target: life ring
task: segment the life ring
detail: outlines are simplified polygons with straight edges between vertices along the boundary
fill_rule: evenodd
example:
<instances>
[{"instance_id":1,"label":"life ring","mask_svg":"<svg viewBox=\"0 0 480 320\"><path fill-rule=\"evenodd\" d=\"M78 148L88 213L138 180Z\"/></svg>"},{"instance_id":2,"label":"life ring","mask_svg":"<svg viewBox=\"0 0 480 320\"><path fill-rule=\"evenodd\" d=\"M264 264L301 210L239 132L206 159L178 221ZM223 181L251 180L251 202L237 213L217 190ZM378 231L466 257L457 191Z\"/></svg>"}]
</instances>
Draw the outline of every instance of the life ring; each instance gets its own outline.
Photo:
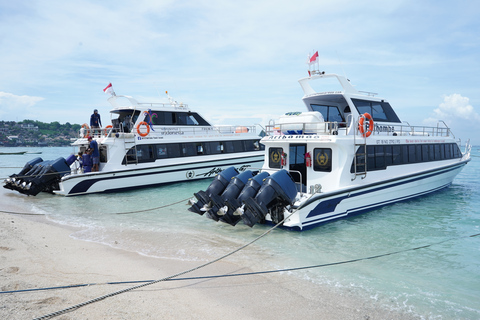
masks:
<instances>
[{"instance_id":1,"label":"life ring","mask_svg":"<svg viewBox=\"0 0 480 320\"><path fill-rule=\"evenodd\" d=\"M114 127L111 125L107 125L104 130L105 130L105 136L107 136L108 132L109 129Z\"/></svg>"},{"instance_id":2,"label":"life ring","mask_svg":"<svg viewBox=\"0 0 480 320\"><path fill-rule=\"evenodd\" d=\"M85 123L83 125L82 123L81 129L84 129L83 136L83 138L87 138L90 134L90 130L89 126Z\"/></svg>"},{"instance_id":3,"label":"life ring","mask_svg":"<svg viewBox=\"0 0 480 320\"><path fill-rule=\"evenodd\" d=\"M137 129L137 133L142 137L144 137L148 135L150 131L150 126L146 123L148 122L143 121L139 123L136 128ZM147 132L146 133L142 133L140 130L140 126L142 125L145 125L147 129Z\"/></svg>"},{"instance_id":4,"label":"life ring","mask_svg":"<svg viewBox=\"0 0 480 320\"><path fill-rule=\"evenodd\" d=\"M362 136L366 138L370 136L372 133L374 129L374 122L371 115L369 113L365 113L360 117L358 125L359 132L363 135ZM368 121L368 127L365 129L367 129L365 132L364 123L365 119L369 120Z\"/></svg>"}]
</instances>

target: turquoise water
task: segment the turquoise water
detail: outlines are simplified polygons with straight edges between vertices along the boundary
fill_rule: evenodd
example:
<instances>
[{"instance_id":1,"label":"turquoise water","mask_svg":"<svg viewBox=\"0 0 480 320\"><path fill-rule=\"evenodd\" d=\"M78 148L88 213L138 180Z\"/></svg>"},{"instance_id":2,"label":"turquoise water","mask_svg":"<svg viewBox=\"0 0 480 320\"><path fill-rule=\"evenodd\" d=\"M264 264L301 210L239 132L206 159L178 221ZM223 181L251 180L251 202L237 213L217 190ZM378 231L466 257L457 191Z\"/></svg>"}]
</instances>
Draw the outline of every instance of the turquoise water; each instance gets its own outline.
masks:
<instances>
[{"instance_id":1,"label":"turquoise water","mask_svg":"<svg viewBox=\"0 0 480 320\"><path fill-rule=\"evenodd\" d=\"M334 288L339 294L353 292L374 302L396 310L407 311L426 319L480 319L480 237L467 237L480 232L480 148L473 147L472 160L457 177L451 187L426 197L399 203L352 218L335 222L304 232L277 230L227 259L240 265L258 271L326 264L363 258L429 245L429 247L356 262L289 272L290 275ZM79 227L71 236L79 239L99 242L115 247L138 252L144 255L184 261L206 262L225 254L250 241L267 230L268 226L247 227L239 224L235 227L210 220L188 211L185 202L162 208L157 208L192 197L193 193L208 186L209 181L199 181L121 193L67 198L48 194L29 197L5 190L2 194L2 201L14 202L37 213L45 213L50 220L65 225ZM41 155L32 154L18 155L0 155L0 177L3 178L18 171L28 160L40 156L45 159L54 159L59 156L66 156L73 150L69 148L27 148L29 152L42 151ZM158 209L134 213L129 212L152 208Z\"/></svg>"}]
</instances>

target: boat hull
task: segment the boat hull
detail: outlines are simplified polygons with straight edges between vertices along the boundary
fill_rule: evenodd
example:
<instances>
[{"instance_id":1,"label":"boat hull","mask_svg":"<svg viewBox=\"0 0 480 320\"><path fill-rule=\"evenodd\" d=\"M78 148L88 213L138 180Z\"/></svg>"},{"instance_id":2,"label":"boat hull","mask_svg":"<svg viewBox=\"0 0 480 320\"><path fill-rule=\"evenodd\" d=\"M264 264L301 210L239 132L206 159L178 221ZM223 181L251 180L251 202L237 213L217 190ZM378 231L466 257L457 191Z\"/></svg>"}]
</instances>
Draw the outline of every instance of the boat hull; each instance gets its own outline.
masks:
<instances>
[{"instance_id":1,"label":"boat hull","mask_svg":"<svg viewBox=\"0 0 480 320\"><path fill-rule=\"evenodd\" d=\"M226 158L206 161L194 161L171 165L161 165L144 167L133 165L128 165L124 170L104 171L73 175L63 178L59 185L61 189L53 192L56 194L70 196L82 195L94 193L103 193L123 191L141 188L157 186L171 183L211 178L223 170L234 165L240 171L248 169L257 169L262 167L263 163L263 152L259 151L244 157L230 158Z\"/></svg>"},{"instance_id":2,"label":"boat hull","mask_svg":"<svg viewBox=\"0 0 480 320\"><path fill-rule=\"evenodd\" d=\"M448 187L456 176L468 162L468 160L443 167L418 173L406 175L401 177L371 184L367 184L360 187L354 187L336 191L312 195L311 198L303 202L298 207L294 207L295 212L282 224L285 228L297 230L306 230L332 221L349 217L370 211L386 205L426 195L444 188Z\"/></svg>"}]
</instances>

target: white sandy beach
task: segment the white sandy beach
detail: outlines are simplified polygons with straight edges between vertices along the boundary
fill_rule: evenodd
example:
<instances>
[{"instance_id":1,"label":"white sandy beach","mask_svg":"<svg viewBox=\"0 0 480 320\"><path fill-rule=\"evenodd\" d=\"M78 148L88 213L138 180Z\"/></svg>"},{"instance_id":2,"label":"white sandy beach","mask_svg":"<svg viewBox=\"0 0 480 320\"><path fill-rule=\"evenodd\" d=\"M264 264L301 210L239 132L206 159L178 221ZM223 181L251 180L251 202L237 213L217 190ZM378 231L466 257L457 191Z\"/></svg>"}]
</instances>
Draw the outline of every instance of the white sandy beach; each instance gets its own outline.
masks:
<instances>
[{"instance_id":1,"label":"white sandy beach","mask_svg":"<svg viewBox=\"0 0 480 320\"><path fill-rule=\"evenodd\" d=\"M138 284L104 284L110 282L161 279L195 267L200 263L146 257L100 244L72 239L69 235L75 230L52 224L43 216L29 216L0 212L0 291L7 291L95 283L91 286L41 291L6 293L0 294L0 319L31 319L43 316ZM57 319L279 319L414 319L412 315L395 312L378 305L372 299L362 299L344 290L340 292L282 273L277 274L161 282L101 300L56 317ZM241 266L233 264L227 259L180 277L191 277L251 271ZM2 203L1 211L24 212L24 208L16 207L4 198L7 191L1 190Z\"/></svg>"}]
</instances>

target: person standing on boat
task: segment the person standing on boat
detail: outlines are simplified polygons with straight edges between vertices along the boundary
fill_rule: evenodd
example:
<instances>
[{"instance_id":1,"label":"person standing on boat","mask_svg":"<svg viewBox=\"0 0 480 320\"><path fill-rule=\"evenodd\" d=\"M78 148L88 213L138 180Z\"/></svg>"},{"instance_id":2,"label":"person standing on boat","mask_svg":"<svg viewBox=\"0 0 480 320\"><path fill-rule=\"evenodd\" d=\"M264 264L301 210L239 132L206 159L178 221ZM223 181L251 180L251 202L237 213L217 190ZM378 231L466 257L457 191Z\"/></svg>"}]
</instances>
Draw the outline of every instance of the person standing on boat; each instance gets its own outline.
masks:
<instances>
[{"instance_id":1,"label":"person standing on boat","mask_svg":"<svg viewBox=\"0 0 480 320\"><path fill-rule=\"evenodd\" d=\"M82 156L82 158L83 172L87 173L92 171L92 158L91 156L92 152L90 148L88 148Z\"/></svg>"},{"instance_id":2,"label":"person standing on boat","mask_svg":"<svg viewBox=\"0 0 480 320\"><path fill-rule=\"evenodd\" d=\"M101 119L100 114L99 114L97 109L95 109L93 114L91 116L90 122L90 126L92 130L92 134L95 135L95 132L99 132L97 133L100 134L100 129L102 125L101 123Z\"/></svg>"},{"instance_id":3,"label":"person standing on boat","mask_svg":"<svg viewBox=\"0 0 480 320\"><path fill-rule=\"evenodd\" d=\"M91 158L92 156L92 172L96 172L99 171L99 157L100 159L98 144L96 140L92 140L94 139L90 136L88 138L89 143L89 147L92 151Z\"/></svg>"}]
</instances>

